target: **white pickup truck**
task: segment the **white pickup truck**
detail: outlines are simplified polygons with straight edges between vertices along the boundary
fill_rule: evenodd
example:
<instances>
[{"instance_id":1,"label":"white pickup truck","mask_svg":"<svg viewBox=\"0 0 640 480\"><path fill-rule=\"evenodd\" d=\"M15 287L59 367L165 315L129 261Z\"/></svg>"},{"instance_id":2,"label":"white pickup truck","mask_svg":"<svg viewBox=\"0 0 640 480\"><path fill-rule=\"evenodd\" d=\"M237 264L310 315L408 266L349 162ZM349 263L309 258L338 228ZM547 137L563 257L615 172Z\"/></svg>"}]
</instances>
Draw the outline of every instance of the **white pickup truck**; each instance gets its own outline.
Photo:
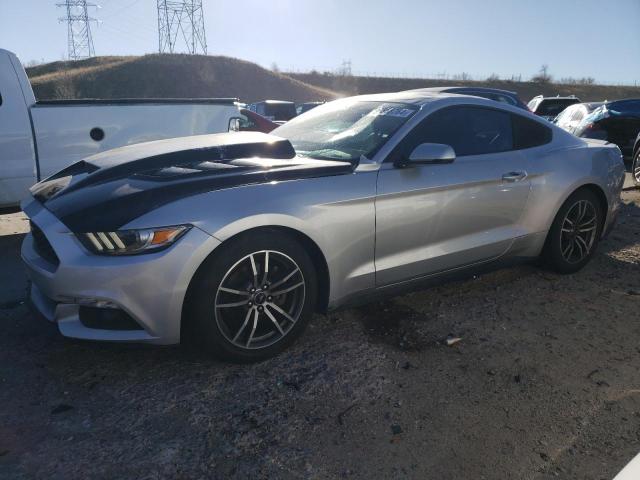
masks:
<instances>
[{"instance_id":1,"label":"white pickup truck","mask_svg":"<svg viewBox=\"0 0 640 480\"><path fill-rule=\"evenodd\" d=\"M17 205L26 196L31 185L72 163L95 153L129 144L168 138L236 130L240 116L236 99L133 99L111 100L66 100L36 101L29 81L24 69L16 56L7 50L0 49L0 208Z\"/></svg>"}]
</instances>

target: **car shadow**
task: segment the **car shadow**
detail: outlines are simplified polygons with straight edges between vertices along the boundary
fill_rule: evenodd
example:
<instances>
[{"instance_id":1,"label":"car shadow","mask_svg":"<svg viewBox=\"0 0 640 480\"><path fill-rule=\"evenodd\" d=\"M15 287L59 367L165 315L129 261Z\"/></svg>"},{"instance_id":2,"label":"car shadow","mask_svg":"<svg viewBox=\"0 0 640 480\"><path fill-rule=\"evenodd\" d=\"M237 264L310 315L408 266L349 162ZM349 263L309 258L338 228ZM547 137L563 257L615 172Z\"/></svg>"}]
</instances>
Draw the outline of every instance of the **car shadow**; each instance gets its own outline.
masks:
<instances>
[{"instance_id":1,"label":"car shadow","mask_svg":"<svg viewBox=\"0 0 640 480\"><path fill-rule=\"evenodd\" d=\"M28 279L20 257L20 247L25 234L0 235L0 267L0 308L7 308L27 299L27 287Z\"/></svg>"},{"instance_id":2,"label":"car shadow","mask_svg":"<svg viewBox=\"0 0 640 480\"><path fill-rule=\"evenodd\" d=\"M609 253L640 242L640 206L635 201L631 201L622 205L616 222L609 234L602 240L598 248L600 252Z\"/></svg>"}]
</instances>

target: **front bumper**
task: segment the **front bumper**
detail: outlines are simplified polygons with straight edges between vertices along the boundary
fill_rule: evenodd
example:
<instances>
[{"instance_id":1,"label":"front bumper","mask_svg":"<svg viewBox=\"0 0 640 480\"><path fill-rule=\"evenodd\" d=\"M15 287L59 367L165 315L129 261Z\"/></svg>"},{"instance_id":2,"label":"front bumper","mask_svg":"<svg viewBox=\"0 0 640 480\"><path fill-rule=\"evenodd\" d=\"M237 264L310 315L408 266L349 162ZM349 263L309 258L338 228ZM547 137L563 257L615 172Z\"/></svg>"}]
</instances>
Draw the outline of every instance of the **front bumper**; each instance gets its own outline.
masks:
<instances>
[{"instance_id":1,"label":"front bumper","mask_svg":"<svg viewBox=\"0 0 640 480\"><path fill-rule=\"evenodd\" d=\"M32 234L28 234L23 241L21 255L32 283L31 301L37 310L49 320L57 323L60 331L64 336L92 340L141 342L159 344L172 344L180 342L180 327L183 303L188 286L199 265L220 242L206 233L194 227L172 247L160 252L142 255L109 257L91 254L85 249L67 227L37 201L31 200L23 205L23 210L42 231L59 259L59 265L51 263L38 254ZM134 329L92 328L81 321L81 307L97 301L104 301L126 313L140 328Z\"/></svg>"}]
</instances>

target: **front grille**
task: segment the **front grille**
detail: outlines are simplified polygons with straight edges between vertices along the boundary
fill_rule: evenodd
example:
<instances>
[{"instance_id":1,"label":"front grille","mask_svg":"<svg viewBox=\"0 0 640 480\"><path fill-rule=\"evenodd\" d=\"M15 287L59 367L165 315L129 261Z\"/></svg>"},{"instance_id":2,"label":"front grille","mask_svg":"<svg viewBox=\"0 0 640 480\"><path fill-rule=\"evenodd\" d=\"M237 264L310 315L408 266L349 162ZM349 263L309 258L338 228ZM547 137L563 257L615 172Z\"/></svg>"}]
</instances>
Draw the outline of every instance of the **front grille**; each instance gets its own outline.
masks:
<instances>
[{"instance_id":1,"label":"front grille","mask_svg":"<svg viewBox=\"0 0 640 480\"><path fill-rule=\"evenodd\" d=\"M55 252L50 243L40 228L34 223L30 220L30 226L36 252L43 258L50 263L56 266L58 266L60 262L58 257Z\"/></svg>"}]
</instances>

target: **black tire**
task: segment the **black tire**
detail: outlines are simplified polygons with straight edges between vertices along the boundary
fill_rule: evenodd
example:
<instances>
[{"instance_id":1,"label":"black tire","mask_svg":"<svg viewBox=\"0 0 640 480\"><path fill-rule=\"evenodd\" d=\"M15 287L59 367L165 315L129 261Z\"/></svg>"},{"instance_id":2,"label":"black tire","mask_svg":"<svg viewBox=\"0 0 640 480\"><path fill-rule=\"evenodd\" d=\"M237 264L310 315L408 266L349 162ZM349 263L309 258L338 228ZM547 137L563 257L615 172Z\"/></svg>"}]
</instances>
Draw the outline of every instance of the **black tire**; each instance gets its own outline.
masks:
<instances>
[{"instance_id":1,"label":"black tire","mask_svg":"<svg viewBox=\"0 0 640 480\"><path fill-rule=\"evenodd\" d=\"M604 211L599 199L594 193L587 189L580 189L572 194L564 203L559 210L548 233L543 253L543 260L549 268L559 273L566 274L577 272L585 266L593 257L600 239L604 222ZM563 231L563 224L566 230L570 225L565 221L576 220L575 212L579 212L579 205L588 205L587 209L595 215L593 234L589 232L593 237L590 242L584 240L580 241L575 240L576 231ZM580 259L579 255L583 249L587 252ZM576 253L571 250L570 242L575 247ZM576 227L578 231L583 230Z\"/></svg>"},{"instance_id":2,"label":"black tire","mask_svg":"<svg viewBox=\"0 0 640 480\"><path fill-rule=\"evenodd\" d=\"M640 150L639 148L637 152L636 152L632 163L631 172L634 183L636 186L640 187Z\"/></svg>"},{"instance_id":3,"label":"black tire","mask_svg":"<svg viewBox=\"0 0 640 480\"><path fill-rule=\"evenodd\" d=\"M218 249L203 263L194 279L188 298L184 317L186 338L221 360L237 363L259 362L280 353L302 334L314 312L317 295L317 277L313 263L304 248L291 236L277 232L262 231L251 234L243 235ZM270 283L275 287L271 291L275 294L303 282L302 286L275 297L268 296L270 289L261 290L265 263L271 263L271 277L264 283ZM293 271L294 264L300 271L278 286L282 278L276 279L280 263L282 272ZM252 338L264 338L263 345L252 345ZM243 302L246 294L247 305L228 307L232 303ZM241 287L245 280L248 285L245 292ZM250 347L239 346L247 340ZM288 319L296 317L294 323ZM230 289L238 293L229 293Z\"/></svg>"}]
</instances>

